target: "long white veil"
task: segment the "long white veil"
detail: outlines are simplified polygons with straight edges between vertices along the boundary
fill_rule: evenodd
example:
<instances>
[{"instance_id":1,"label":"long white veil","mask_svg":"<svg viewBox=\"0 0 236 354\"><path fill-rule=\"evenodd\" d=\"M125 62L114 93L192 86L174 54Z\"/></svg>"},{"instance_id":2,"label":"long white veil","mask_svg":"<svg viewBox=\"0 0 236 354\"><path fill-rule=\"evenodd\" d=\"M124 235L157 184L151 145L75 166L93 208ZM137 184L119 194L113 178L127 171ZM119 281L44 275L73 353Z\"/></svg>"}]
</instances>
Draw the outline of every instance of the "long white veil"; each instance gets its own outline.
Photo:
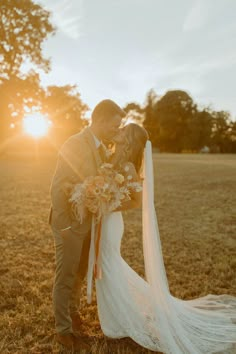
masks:
<instances>
[{"instance_id":1,"label":"long white veil","mask_svg":"<svg viewBox=\"0 0 236 354\"><path fill-rule=\"evenodd\" d=\"M236 297L225 295L218 296L214 295L209 295L197 299L185 301L174 297L170 294L163 258L160 238L156 214L154 204L154 188L153 173L152 150L151 142L147 141L144 154L144 172L142 217L143 219L143 242L145 270L147 280L150 285L155 305L155 316L160 325L159 334L159 338L163 352L170 354L185 354L236 353Z\"/></svg>"}]
</instances>

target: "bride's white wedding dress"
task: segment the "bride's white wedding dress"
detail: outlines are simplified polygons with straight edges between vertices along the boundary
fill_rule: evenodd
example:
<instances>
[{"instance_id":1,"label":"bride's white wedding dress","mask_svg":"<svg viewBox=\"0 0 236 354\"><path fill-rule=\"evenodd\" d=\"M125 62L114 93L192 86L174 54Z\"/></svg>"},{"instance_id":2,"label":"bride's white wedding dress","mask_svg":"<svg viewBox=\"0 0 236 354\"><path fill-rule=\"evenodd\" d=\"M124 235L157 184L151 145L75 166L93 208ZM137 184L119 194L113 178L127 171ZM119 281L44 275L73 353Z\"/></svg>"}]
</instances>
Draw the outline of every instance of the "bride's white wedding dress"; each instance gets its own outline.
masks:
<instances>
[{"instance_id":1,"label":"bride's white wedding dress","mask_svg":"<svg viewBox=\"0 0 236 354\"><path fill-rule=\"evenodd\" d=\"M170 354L187 354L236 353L235 345L236 341L236 297L224 295L220 296L209 295L201 298L186 301L175 298L170 294L163 261L159 234L153 200L153 177L151 155L151 146L147 143L145 151L145 168L143 194L143 241L146 277L147 281L143 279L125 262L120 253L120 247L124 226L121 212L114 212L104 217L102 223L100 260L102 267L102 279L96 279L96 289L98 312L102 330L106 336L113 338L129 337L142 346L152 350Z\"/></svg>"},{"instance_id":2,"label":"bride's white wedding dress","mask_svg":"<svg viewBox=\"0 0 236 354\"><path fill-rule=\"evenodd\" d=\"M161 351L165 353L187 353L192 354L196 353L207 354L219 352L225 353L232 346L226 341L236 342L236 325L233 327L230 316L223 315L217 311L209 311L212 296L207 297L190 301L183 301L168 295L173 305L171 308L165 307L160 307L159 301L155 299L151 286L144 280L125 262L120 253L120 246L123 233L123 220L121 212L116 212L108 215L104 218L102 226L101 253L102 275L102 279L96 280L96 292L99 318L102 330L106 336L113 338L129 337L142 346L155 351ZM165 321L160 321L160 316L155 316L158 311L164 312L166 310L175 311L175 313L166 313L170 320L169 324L171 327L173 317L173 330L177 322L173 340L177 342L171 350L172 343L162 343L161 336L166 325ZM230 297L215 297L223 303L227 302L230 303ZM236 350L231 352L235 354Z\"/></svg>"},{"instance_id":3,"label":"bride's white wedding dress","mask_svg":"<svg viewBox=\"0 0 236 354\"><path fill-rule=\"evenodd\" d=\"M159 325L155 319L153 310L155 305L152 302L149 285L125 262L120 253L120 246L123 233L123 220L121 212L116 212L110 214L104 218L102 226L101 253L102 275L102 279L96 280L96 292L99 317L102 330L106 336L113 338L131 337L135 341L148 348L155 350L160 349L158 341L158 329Z\"/></svg>"}]
</instances>

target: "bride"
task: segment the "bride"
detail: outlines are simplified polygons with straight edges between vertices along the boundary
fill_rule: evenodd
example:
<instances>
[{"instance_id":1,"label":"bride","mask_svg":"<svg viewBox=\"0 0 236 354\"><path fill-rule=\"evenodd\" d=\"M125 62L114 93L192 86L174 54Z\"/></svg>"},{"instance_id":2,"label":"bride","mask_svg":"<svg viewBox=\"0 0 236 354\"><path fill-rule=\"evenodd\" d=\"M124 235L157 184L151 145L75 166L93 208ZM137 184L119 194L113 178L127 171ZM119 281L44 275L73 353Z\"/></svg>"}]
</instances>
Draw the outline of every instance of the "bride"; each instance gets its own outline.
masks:
<instances>
[{"instance_id":1,"label":"bride","mask_svg":"<svg viewBox=\"0 0 236 354\"><path fill-rule=\"evenodd\" d=\"M96 279L96 289L99 318L102 330L106 336L113 338L129 337L142 346L151 350L171 354L235 353L236 333L236 297L225 295L218 296L210 295L192 300L182 300L174 297L170 294L163 259L156 215L154 206L152 152L151 145L145 130L136 124L129 124L122 129L120 136L116 143L116 150L112 162L117 169L134 181L140 181L141 164L143 159L143 191L133 193L130 201L124 203L119 211L115 211L103 217L102 225L100 251L100 262L102 269L102 279ZM122 210L137 207L142 201L143 244L146 280L140 277L123 259L120 252L121 241L124 229Z\"/></svg>"}]
</instances>

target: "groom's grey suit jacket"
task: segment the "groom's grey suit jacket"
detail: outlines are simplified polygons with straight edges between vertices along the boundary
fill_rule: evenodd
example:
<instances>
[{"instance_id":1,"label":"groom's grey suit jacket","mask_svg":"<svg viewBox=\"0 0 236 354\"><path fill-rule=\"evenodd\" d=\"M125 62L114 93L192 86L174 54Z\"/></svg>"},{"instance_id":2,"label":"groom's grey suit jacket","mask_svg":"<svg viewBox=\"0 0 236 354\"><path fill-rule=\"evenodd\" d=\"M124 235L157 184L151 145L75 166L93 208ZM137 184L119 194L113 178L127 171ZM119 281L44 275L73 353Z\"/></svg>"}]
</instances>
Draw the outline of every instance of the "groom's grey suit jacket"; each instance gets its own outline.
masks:
<instances>
[{"instance_id":1,"label":"groom's grey suit jacket","mask_svg":"<svg viewBox=\"0 0 236 354\"><path fill-rule=\"evenodd\" d=\"M65 192L65 185L67 182L80 183L87 177L96 175L98 167L101 165L102 161L95 143L94 136L93 136L89 127L86 127L83 131L72 136L63 144L59 151L57 164L55 173L53 177L50 189L52 203L49 218L49 222L54 229L61 230L70 226L74 232L81 233L85 233L89 231L91 227L91 215L88 215L81 224L74 218L71 212L70 204L68 201L68 197Z\"/></svg>"}]
</instances>

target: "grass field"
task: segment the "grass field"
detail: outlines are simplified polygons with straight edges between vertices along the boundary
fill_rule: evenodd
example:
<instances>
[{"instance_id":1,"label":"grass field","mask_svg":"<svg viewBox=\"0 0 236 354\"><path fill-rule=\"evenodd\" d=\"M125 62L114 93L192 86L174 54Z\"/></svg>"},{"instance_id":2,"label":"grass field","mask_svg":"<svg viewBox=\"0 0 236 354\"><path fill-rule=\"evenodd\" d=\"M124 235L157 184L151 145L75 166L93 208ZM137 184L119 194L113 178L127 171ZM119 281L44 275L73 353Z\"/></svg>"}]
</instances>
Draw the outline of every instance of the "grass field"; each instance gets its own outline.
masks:
<instances>
[{"instance_id":1,"label":"grass field","mask_svg":"<svg viewBox=\"0 0 236 354\"><path fill-rule=\"evenodd\" d=\"M194 298L211 293L220 294L224 293L236 295L236 155L200 155L154 154L155 172L155 202L163 248L164 258L171 292L174 296L184 299ZM54 321L52 311L51 296L54 268L54 248L52 235L47 220L50 203L49 194L49 187L55 164L55 158L39 158L34 160L10 157L0 159L0 257L0 353L57 353L61 350L54 340ZM85 288L82 302L83 332L91 338L92 352L105 354L112 353L151 353L128 340L112 341L105 339L101 331L98 321L95 298L91 305L86 305ZM124 212L126 229L122 245L122 254L126 260L140 275L144 276L141 231L141 210Z\"/></svg>"}]
</instances>

